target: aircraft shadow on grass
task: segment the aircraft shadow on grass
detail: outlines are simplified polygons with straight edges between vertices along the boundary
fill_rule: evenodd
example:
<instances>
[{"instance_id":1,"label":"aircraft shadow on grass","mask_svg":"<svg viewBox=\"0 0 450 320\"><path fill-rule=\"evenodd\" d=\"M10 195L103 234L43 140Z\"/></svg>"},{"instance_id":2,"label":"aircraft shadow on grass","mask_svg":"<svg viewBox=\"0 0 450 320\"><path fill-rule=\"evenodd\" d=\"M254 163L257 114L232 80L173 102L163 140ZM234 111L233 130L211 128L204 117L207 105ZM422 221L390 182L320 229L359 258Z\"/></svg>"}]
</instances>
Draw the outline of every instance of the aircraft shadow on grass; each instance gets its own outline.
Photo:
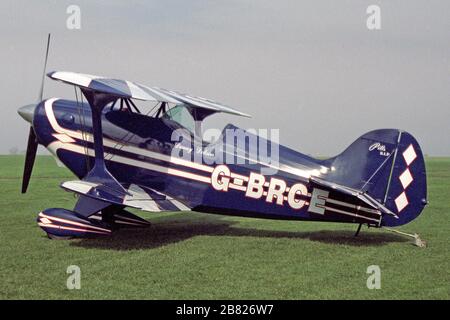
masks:
<instances>
[{"instance_id":1,"label":"aircraft shadow on grass","mask_svg":"<svg viewBox=\"0 0 450 320\"><path fill-rule=\"evenodd\" d=\"M324 243L342 245L348 245L358 247L369 247L380 246L395 242L407 242L405 238L394 234L366 232L362 231L358 237L354 237L354 231L348 230L329 230L307 231L287 231L265 230L233 226L239 222L233 221L226 221L221 217L195 220L183 218L180 214L169 219L165 219L161 221L156 220L150 227L137 229L125 229L119 230L109 237L74 240L70 245L88 248L94 248L118 250L149 249L162 247L170 244L184 241L197 236L219 236L244 237L302 239Z\"/></svg>"}]
</instances>

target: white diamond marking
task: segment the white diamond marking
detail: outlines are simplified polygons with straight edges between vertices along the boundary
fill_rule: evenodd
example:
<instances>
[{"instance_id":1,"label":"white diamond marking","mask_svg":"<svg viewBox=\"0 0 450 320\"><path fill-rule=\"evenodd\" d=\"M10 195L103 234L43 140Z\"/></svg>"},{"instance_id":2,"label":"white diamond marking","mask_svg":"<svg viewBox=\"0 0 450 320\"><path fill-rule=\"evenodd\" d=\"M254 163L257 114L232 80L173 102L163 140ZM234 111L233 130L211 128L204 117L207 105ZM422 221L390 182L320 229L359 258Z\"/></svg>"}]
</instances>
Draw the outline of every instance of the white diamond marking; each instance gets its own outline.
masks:
<instances>
[{"instance_id":1,"label":"white diamond marking","mask_svg":"<svg viewBox=\"0 0 450 320\"><path fill-rule=\"evenodd\" d=\"M413 178L409 169L407 168L399 177L400 180L404 189L406 189L413 180Z\"/></svg>"},{"instance_id":2,"label":"white diamond marking","mask_svg":"<svg viewBox=\"0 0 450 320\"><path fill-rule=\"evenodd\" d=\"M405 192L403 192L395 199L395 203L397 207L397 211L400 213L408 204L409 203L407 198Z\"/></svg>"},{"instance_id":3,"label":"white diamond marking","mask_svg":"<svg viewBox=\"0 0 450 320\"><path fill-rule=\"evenodd\" d=\"M410 144L407 149L403 152L403 156L406 162L407 166L408 166L416 159L417 155L414 149L412 144Z\"/></svg>"}]
</instances>

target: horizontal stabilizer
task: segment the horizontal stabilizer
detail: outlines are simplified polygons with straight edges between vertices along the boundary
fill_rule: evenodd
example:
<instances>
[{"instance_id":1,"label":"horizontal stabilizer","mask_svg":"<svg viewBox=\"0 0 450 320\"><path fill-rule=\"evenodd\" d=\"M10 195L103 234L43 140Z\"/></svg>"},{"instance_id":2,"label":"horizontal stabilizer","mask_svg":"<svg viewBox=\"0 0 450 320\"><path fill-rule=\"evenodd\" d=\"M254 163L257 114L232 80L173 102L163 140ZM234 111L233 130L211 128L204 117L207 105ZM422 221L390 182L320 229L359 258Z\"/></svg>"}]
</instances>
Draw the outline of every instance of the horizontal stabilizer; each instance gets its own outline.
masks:
<instances>
[{"instance_id":1,"label":"horizontal stabilizer","mask_svg":"<svg viewBox=\"0 0 450 320\"><path fill-rule=\"evenodd\" d=\"M316 177L310 177L310 181L315 184L323 187L329 189L342 193L346 195L355 197L359 199L368 205L372 208L379 211L383 214L387 214L396 217L398 216L389 209L366 193L349 187L340 185L336 183L332 182Z\"/></svg>"}]
</instances>

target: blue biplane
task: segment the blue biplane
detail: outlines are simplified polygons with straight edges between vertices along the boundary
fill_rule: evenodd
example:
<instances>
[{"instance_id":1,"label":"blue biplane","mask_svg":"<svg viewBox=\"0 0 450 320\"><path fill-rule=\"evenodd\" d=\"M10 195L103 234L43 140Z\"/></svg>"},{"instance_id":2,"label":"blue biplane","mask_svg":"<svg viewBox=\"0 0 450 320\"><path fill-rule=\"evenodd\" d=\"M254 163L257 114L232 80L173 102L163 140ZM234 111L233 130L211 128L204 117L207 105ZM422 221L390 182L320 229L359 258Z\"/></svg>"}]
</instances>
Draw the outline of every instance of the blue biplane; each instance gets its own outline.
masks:
<instances>
[{"instance_id":1,"label":"blue biplane","mask_svg":"<svg viewBox=\"0 0 450 320\"><path fill-rule=\"evenodd\" d=\"M128 81L71 72L56 71L48 73L48 77L71 85L82 94L75 101L57 98L41 99L38 103L22 107L17 112L31 124L26 156L22 192L26 192L30 178L38 144L43 145L79 179L62 182L61 187L78 195L77 203L73 209L52 208L41 211L37 219L39 226L52 238L64 238L108 235L118 228L128 226L146 226L150 223L125 209L128 207L152 212L193 210L200 212L262 218L353 223L358 225L358 232L362 224L377 227L403 225L415 219L422 211L427 202L426 172L421 148L413 136L407 132L395 129L384 129L372 131L361 136L339 155L328 159L316 159L277 144L279 159L277 165L258 160L258 147L243 150L236 140L226 138L225 131L239 129L229 123L221 136L212 143L202 140L202 123L205 118L217 113L248 116L242 112L218 102L156 87L151 87ZM234 150L233 159L246 160L216 163L217 152L228 152ZM152 102L156 107L151 115L141 112L135 101ZM178 157L181 151L188 151L193 157ZM276 169L265 175L263 168ZM193 158L196 153L201 153L200 161ZM250 143L253 133L245 132ZM176 131L178 140L172 140ZM188 141L188 145L179 142Z\"/></svg>"}]
</instances>

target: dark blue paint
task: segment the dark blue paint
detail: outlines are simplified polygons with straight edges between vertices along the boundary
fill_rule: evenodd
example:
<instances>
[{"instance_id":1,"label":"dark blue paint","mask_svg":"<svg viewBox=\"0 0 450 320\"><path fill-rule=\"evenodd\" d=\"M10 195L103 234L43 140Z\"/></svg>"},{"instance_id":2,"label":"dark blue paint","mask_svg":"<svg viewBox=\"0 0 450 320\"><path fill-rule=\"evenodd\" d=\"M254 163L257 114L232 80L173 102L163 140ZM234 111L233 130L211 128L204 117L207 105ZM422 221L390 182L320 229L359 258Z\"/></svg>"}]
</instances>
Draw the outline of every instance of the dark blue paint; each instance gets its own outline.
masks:
<instances>
[{"instance_id":1,"label":"dark blue paint","mask_svg":"<svg viewBox=\"0 0 450 320\"><path fill-rule=\"evenodd\" d=\"M403 132L398 144L399 130L385 129L370 132L359 138L338 156L325 160L318 160L283 146L279 145L280 165L311 170L320 170L323 166L335 169L321 175L322 179L366 192L383 204L386 196L386 207L397 213L394 200L403 191L398 177L407 168L401 152L412 143L416 151L417 158L410 167L414 180L406 191L410 203L399 215L399 219L385 215L382 219L381 225L392 226L405 224L418 216L426 203L426 176L422 152L417 142L410 134ZM91 177L102 177L103 172L111 172L111 175L103 176L103 181L110 181L111 176L123 185L131 183L154 189L184 202L195 210L227 214L236 214L270 218L361 223L361 220L332 213L323 216L307 212L307 206L295 211L285 202L283 206L266 202L264 198L256 199L245 197L245 192L233 190L226 192L215 191L209 184L164 173L114 162L105 159L106 170L101 167L94 167ZM117 111L103 110L101 119L91 112L89 105L83 104L81 113L75 101L59 100L52 106L59 124L67 129L93 132L96 137L101 135L113 140L120 140L126 131L134 134L127 144L140 148L169 155L174 147L170 137L176 125L166 120L149 118L138 114ZM86 177L88 167L94 163L94 158L64 150L58 150L58 158L79 178ZM46 147L55 140L52 129L45 113L44 104L40 103L35 112L34 125L39 142ZM126 151L114 150L115 154L128 158L146 162L201 175L208 177L208 173L194 169L147 157L135 155ZM283 180L290 186L296 183L305 183L310 193L314 186L306 179L281 170L272 177ZM230 171L246 176L253 172L260 172L262 164L228 164ZM365 205L360 200L330 190L330 197L358 205ZM376 142L381 143L385 148L386 155L380 155L379 150L369 151L369 147ZM386 190L391 170L394 151L398 146L399 150L392 171L390 187ZM225 146L232 143L235 148L237 143L220 139L216 143ZM82 125L79 113L85 114L86 127ZM76 141L78 145L92 147L92 143ZM103 163L103 156L95 160L96 165ZM101 155L103 151L96 146L96 155ZM97 123L96 130L92 130L92 122ZM374 171L384 163L379 172ZM109 147L105 147L106 152L112 151ZM228 124L229 129L236 127ZM186 137L191 135L186 130Z\"/></svg>"}]
</instances>

